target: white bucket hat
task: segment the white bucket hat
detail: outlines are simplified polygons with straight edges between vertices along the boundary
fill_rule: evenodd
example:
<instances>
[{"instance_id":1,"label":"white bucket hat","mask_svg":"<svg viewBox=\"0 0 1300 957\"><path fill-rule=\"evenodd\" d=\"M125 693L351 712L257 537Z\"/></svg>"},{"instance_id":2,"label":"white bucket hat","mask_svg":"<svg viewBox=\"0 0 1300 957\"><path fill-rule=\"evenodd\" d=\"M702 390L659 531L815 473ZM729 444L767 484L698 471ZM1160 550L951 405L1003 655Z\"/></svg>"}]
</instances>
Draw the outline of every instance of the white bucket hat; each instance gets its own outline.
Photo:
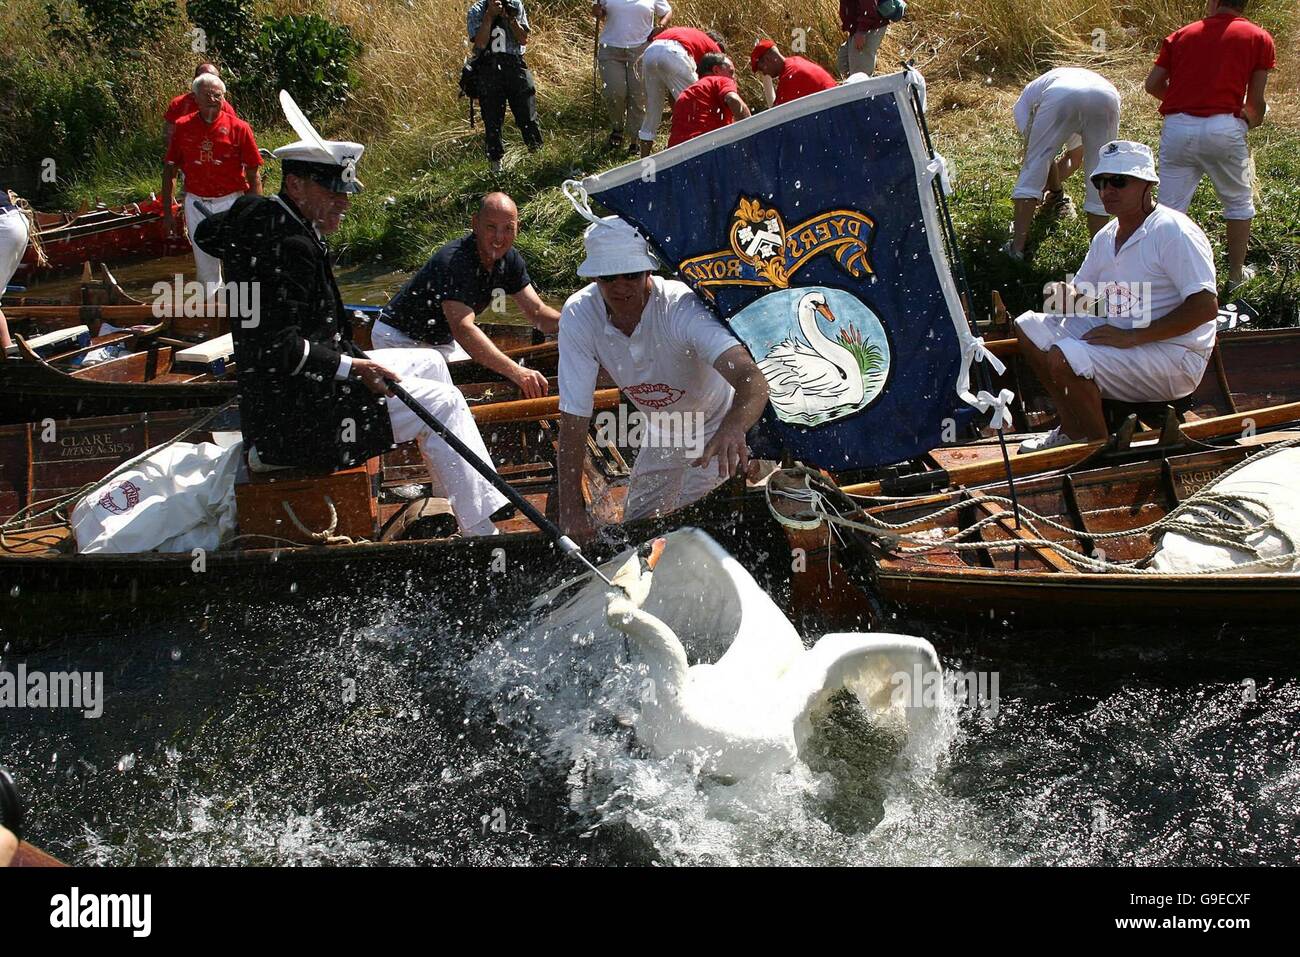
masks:
<instances>
[{"instance_id":1,"label":"white bucket hat","mask_svg":"<svg viewBox=\"0 0 1300 957\"><path fill-rule=\"evenodd\" d=\"M1144 144L1132 141L1116 140L1108 143L1099 150L1099 163L1090 174L1094 177L1105 174L1125 175L1156 183L1160 182L1151 149Z\"/></svg>"},{"instance_id":2,"label":"white bucket hat","mask_svg":"<svg viewBox=\"0 0 1300 957\"><path fill-rule=\"evenodd\" d=\"M651 255L646 241L636 229L617 216L607 216L589 226L584 233L585 260L577 269L577 275L585 279L629 273L654 271L659 265Z\"/></svg>"}]
</instances>

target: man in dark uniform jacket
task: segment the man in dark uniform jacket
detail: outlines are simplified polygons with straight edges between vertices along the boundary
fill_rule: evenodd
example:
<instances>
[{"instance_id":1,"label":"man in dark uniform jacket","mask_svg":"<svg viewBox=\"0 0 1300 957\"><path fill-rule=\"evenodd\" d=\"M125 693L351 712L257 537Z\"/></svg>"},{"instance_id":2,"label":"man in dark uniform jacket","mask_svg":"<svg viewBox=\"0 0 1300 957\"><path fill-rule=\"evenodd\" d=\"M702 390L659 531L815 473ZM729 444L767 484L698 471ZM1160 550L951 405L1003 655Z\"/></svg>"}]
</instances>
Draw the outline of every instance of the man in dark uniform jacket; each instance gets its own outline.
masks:
<instances>
[{"instance_id":1,"label":"man in dark uniform jacket","mask_svg":"<svg viewBox=\"0 0 1300 957\"><path fill-rule=\"evenodd\" d=\"M228 211L206 218L195 238L203 250L222 259L230 281L250 284L237 301L254 303L251 315L231 317L244 437L260 463L328 469L352 466L394 447L395 442L417 440L431 472L442 481L463 534L493 534L490 515L507 503L503 496L475 472L400 401L387 401L387 378L398 382L486 461L491 462L462 394L452 385L441 358L428 363L418 350L381 350L368 354L356 350L323 237L337 231L352 194L360 190L354 168L363 148L357 144L324 140L325 151L311 142L300 141L275 151L285 176L280 193L272 197L242 196Z\"/></svg>"}]
</instances>

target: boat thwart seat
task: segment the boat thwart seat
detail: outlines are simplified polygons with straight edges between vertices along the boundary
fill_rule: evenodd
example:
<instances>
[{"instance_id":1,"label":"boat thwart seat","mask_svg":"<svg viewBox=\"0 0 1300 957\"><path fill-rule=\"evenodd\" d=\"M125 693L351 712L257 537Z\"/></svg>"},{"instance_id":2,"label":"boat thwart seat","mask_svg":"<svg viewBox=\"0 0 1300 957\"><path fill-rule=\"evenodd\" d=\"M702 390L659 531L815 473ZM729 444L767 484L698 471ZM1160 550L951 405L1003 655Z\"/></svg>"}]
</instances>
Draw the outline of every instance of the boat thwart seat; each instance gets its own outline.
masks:
<instances>
[{"instance_id":1,"label":"boat thwart seat","mask_svg":"<svg viewBox=\"0 0 1300 957\"><path fill-rule=\"evenodd\" d=\"M41 334L24 340L28 347L34 352L43 357L70 350L91 346L91 337L89 328L85 325L75 325ZM15 343L6 350L6 355L19 355L19 350Z\"/></svg>"},{"instance_id":2,"label":"boat thwart seat","mask_svg":"<svg viewBox=\"0 0 1300 957\"><path fill-rule=\"evenodd\" d=\"M331 472L292 467L273 466L261 461L254 447L247 455L249 469L234 483L240 534L262 536L303 545L324 544L327 538L348 537L354 539L376 540L379 528L378 493L381 473L379 456L372 458L362 465Z\"/></svg>"},{"instance_id":3,"label":"boat thwart seat","mask_svg":"<svg viewBox=\"0 0 1300 957\"><path fill-rule=\"evenodd\" d=\"M226 334L176 351L173 356L173 367L206 371L215 378L223 376L234 355L232 334Z\"/></svg>"}]
</instances>

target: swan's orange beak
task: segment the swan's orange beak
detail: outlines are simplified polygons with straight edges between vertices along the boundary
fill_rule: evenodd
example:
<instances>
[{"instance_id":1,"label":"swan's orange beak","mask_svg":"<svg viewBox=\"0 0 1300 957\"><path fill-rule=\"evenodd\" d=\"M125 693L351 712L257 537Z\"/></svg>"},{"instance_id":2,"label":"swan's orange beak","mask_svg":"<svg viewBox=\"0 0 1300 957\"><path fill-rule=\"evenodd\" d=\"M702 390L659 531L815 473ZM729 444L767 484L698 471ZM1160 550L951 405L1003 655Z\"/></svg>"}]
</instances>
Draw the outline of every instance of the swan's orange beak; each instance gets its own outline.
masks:
<instances>
[{"instance_id":1,"label":"swan's orange beak","mask_svg":"<svg viewBox=\"0 0 1300 957\"><path fill-rule=\"evenodd\" d=\"M835 322L836 318L829 308L829 306L823 303L815 306L815 310L825 318L829 322Z\"/></svg>"},{"instance_id":2,"label":"swan's orange beak","mask_svg":"<svg viewBox=\"0 0 1300 957\"><path fill-rule=\"evenodd\" d=\"M650 554L646 560L646 564L649 570L653 571L663 552L666 545L666 539L661 537L654 540L651 544L651 549Z\"/></svg>"}]
</instances>

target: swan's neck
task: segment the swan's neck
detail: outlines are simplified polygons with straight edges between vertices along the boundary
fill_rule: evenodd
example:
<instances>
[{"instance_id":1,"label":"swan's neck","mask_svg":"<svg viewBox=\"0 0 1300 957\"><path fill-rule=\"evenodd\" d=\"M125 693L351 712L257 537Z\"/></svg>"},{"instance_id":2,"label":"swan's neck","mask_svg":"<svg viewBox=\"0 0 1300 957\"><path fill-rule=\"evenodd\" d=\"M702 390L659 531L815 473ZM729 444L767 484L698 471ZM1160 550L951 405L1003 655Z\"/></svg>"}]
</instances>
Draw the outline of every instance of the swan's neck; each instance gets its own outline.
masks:
<instances>
[{"instance_id":1,"label":"swan's neck","mask_svg":"<svg viewBox=\"0 0 1300 957\"><path fill-rule=\"evenodd\" d=\"M684 687L689 666L684 649L674 632L661 620L635 606L631 601L624 598L613 598L607 606L607 619L611 625L629 636L636 652L650 667L654 679L665 686L659 690L664 693L679 692Z\"/></svg>"},{"instance_id":2,"label":"swan's neck","mask_svg":"<svg viewBox=\"0 0 1300 957\"><path fill-rule=\"evenodd\" d=\"M816 314L811 307L801 306L799 310L800 326L803 333L814 350L828 360L851 374L857 371L857 359L848 349L826 336L821 330L816 320Z\"/></svg>"}]
</instances>

